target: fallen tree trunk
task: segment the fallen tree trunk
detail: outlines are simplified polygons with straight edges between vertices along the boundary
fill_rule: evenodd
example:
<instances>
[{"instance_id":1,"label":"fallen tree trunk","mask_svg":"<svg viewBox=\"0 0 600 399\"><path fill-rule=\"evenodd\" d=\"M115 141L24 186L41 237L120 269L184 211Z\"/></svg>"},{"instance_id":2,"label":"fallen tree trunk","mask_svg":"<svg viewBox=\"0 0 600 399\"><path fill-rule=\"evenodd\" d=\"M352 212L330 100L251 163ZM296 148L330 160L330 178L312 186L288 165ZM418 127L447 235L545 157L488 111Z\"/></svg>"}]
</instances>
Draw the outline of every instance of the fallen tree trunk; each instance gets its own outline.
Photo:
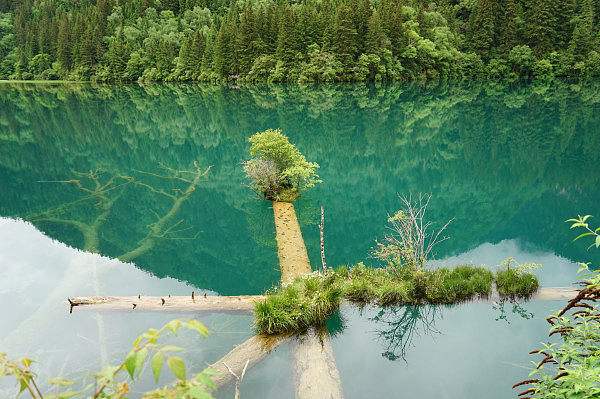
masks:
<instances>
[{"instance_id":1,"label":"fallen tree trunk","mask_svg":"<svg viewBox=\"0 0 600 399\"><path fill-rule=\"evenodd\" d=\"M244 368L250 368L265 358L268 354L290 338L289 336L280 335L276 336L265 336L255 335L238 345L223 357L208 367L215 373L211 377L217 389L235 381L236 379L232 372L240 376Z\"/></svg>"},{"instance_id":2,"label":"fallen tree trunk","mask_svg":"<svg viewBox=\"0 0 600 399\"><path fill-rule=\"evenodd\" d=\"M273 202L274 217L276 232L277 249L281 272L281 281L282 285L292 282L295 278L312 272L307 252L293 204L282 202Z\"/></svg>"},{"instance_id":3,"label":"fallen tree trunk","mask_svg":"<svg viewBox=\"0 0 600 399\"><path fill-rule=\"evenodd\" d=\"M187 312L207 311L208 312L233 312L248 313L252 312L255 302L265 297L260 295L252 296L213 296L195 295L194 297L190 296L161 296L106 296L74 297L68 299L71 311L76 308L84 308L96 310L119 310L142 311Z\"/></svg>"},{"instance_id":4,"label":"fallen tree trunk","mask_svg":"<svg viewBox=\"0 0 600 399\"><path fill-rule=\"evenodd\" d=\"M205 311L210 312L218 312L249 313L253 311L255 302L264 299L264 295L250 295L246 296L197 296L193 299L189 296L159 296L97 296L75 297L68 299L73 309L79 307L99 311L126 310L144 311L185 312ZM529 300L546 300L550 301L561 300L571 300L577 296L579 289L570 287L547 287L539 289ZM499 300L500 298L497 293L483 300Z\"/></svg>"},{"instance_id":5,"label":"fallen tree trunk","mask_svg":"<svg viewBox=\"0 0 600 399\"><path fill-rule=\"evenodd\" d=\"M579 293L580 289L569 287L548 287L544 288L541 288L533 295L531 299L536 300L570 300L576 297Z\"/></svg>"},{"instance_id":6,"label":"fallen tree trunk","mask_svg":"<svg viewBox=\"0 0 600 399\"><path fill-rule=\"evenodd\" d=\"M341 399L343 395L339 373L335 363L335 360L328 333L326 331L323 336L319 336L315 329L311 328L306 335L297 338L297 342L293 352L295 367L296 393L296 399Z\"/></svg>"},{"instance_id":7,"label":"fallen tree trunk","mask_svg":"<svg viewBox=\"0 0 600 399\"><path fill-rule=\"evenodd\" d=\"M296 384L295 397L299 399L339 399L343 397L340 378L331 346L329 335L326 331L319 337L313 327L305 335L298 338L292 351L294 362L294 371ZM298 277L312 272L307 252L293 204L280 202L273 202L274 217L276 230L276 236L281 272L281 282L283 286Z\"/></svg>"},{"instance_id":8,"label":"fallen tree trunk","mask_svg":"<svg viewBox=\"0 0 600 399\"><path fill-rule=\"evenodd\" d=\"M526 299L517 299L520 303L521 301L525 302L531 300L544 300L551 301L566 300L570 300L576 297L579 292L579 288L569 287L543 287L538 289L530 298ZM494 291L489 298L482 298L482 300L486 300L499 301L501 298L498 293L494 289Z\"/></svg>"}]
</instances>

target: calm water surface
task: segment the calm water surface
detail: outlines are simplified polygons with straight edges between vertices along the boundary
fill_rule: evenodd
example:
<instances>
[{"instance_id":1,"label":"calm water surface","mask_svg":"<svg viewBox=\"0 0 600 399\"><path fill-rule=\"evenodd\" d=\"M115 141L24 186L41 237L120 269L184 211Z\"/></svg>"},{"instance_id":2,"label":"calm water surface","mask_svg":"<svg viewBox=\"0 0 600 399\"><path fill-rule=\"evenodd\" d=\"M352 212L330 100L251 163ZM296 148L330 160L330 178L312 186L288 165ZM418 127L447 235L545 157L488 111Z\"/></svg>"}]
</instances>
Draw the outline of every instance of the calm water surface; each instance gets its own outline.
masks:
<instances>
[{"instance_id":1,"label":"calm water surface","mask_svg":"<svg viewBox=\"0 0 600 399\"><path fill-rule=\"evenodd\" d=\"M247 187L240 164L247 156L249 134L268 128L280 127L310 160L318 161L323 183L298 201L296 207L313 265L319 265L318 223L322 204L326 214L326 249L329 264L375 263L368 251L385 232L386 215L399 207L397 193L431 192L430 218L441 222L453 218L449 232L452 237L439 248L435 264L475 263L495 268L506 256L545 265L538 273L544 286L568 286L576 277L576 261L599 259L575 243L563 220L579 213L600 215L600 85L500 88L487 86L385 87L343 86L309 88L275 87L236 89L188 85L125 86L27 85L4 84L0 86L0 302L0 350L15 356L26 354L41 361L43 378L59 375L75 378L123 356L138 333L178 316L166 314L67 312L65 298L77 295L188 295L192 290L227 295L261 293L279 282L272 212L267 202L259 200ZM505 398L515 395L509 386L527 375L528 351L546 336L545 316L561 303L533 302L521 305L478 303L446 308L345 308L328 323L346 397ZM184 334L176 340L191 349L185 356L194 371L214 361L253 333L250 315L203 315L199 318L212 330L209 338L200 341ZM242 389L245 398L292 398L293 372L285 345L248 373ZM194 190L184 194L195 176L195 160L202 170L211 167ZM134 386L138 392L150 386L149 378ZM0 396L8 396L13 387L3 385Z\"/></svg>"}]
</instances>

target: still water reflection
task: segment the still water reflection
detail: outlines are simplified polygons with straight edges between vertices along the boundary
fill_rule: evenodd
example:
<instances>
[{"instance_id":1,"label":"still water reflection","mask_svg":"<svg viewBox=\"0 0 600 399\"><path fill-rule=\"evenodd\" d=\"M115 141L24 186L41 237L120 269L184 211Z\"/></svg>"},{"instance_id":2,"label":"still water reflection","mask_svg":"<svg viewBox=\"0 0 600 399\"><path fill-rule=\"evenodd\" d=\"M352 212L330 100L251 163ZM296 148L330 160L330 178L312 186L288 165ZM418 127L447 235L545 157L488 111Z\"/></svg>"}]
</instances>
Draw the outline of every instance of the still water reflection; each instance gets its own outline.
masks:
<instances>
[{"instance_id":1,"label":"still water reflection","mask_svg":"<svg viewBox=\"0 0 600 399\"><path fill-rule=\"evenodd\" d=\"M51 375L88 370L123 355L130 342L142 329L158 325L174 315L66 314L62 305L66 296L96 294L188 294L192 289L227 295L259 293L279 282L271 208L246 187L240 164L247 157L247 136L261 129L280 126L309 158L318 162L323 183L296 203L312 263L319 264L318 223L320 205L325 206L327 262L334 265L366 261L375 239L383 234L386 215L398 206L397 193L432 192L431 216L435 220L454 219L449 231L451 239L438 249L441 262L496 265L507 256L545 264L540 274L543 285L567 285L575 278L574 260L593 260L593 254L574 244L562 221L578 213L600 214L600 154L600 85L501 88L486 86L386 87L344 86L305 88L283 86L245 89L189 85L118 86L0 84L0 237L0 299L5 306L0 317L0 350L39 358ZM493 386L498 398L510 396L510 384L524 374L528 350L545 336L544 315L557 306L551 303L528 303L519 316L507 305L509 324L492 303L436 309L435 317L401 308L380 315L380 309L344 309L336 324L334 346L347 397L387 397L385 392L405 390L408 396L462 398L488 397ZM214 333L190 354L191 363L201 366L216 359L252 333L251 317L216 315L202 317ZM292 388L292 376L285 347L248 375L246 397L287 397Z\"/></svg>"}]
</instances>

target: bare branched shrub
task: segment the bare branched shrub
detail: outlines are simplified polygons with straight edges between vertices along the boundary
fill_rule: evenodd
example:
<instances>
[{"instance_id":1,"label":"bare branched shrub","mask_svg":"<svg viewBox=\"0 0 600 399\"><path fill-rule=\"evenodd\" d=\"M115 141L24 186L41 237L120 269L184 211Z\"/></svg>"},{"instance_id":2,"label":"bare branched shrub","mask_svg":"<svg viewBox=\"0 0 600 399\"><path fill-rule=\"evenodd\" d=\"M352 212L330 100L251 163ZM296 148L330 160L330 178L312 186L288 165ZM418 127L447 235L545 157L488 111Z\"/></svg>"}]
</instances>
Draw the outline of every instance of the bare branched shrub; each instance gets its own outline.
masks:
<instances>
[{"instance_id":1,"label":"bare branched shrub","mask_svg":"<svg viewBox=\"0 0 600 399\"><path fill-rule=\"evenodd\" d=\"M403 267L422 268L432 255L432 251L435 246L449 238L443 234L451 220L447 221L440 229L434 229L434 223L426 220L426 211L432 195L426 194L420 194L415 198L408 196L399 196L402 204L402 208L388 218L390 233L386 235L382 241L377 243L376 248L371 252L375 257L385 262L392 267Z\"/></svg>"},{"instance_id":2,"label":"bare branched shrub","mask_svg":"<svg viewBox=\"0 0 600 399\"><path fill-rule=\"evenodd\" d=\"M271 160L258 158L254 158L244 162L243 167L246 174L250 180L252 189L258 193L264 194L265 198L272 200L276 199L277 195L281 190L281 185L280 172L275 162Z\"/></svg>"}]
</instances>

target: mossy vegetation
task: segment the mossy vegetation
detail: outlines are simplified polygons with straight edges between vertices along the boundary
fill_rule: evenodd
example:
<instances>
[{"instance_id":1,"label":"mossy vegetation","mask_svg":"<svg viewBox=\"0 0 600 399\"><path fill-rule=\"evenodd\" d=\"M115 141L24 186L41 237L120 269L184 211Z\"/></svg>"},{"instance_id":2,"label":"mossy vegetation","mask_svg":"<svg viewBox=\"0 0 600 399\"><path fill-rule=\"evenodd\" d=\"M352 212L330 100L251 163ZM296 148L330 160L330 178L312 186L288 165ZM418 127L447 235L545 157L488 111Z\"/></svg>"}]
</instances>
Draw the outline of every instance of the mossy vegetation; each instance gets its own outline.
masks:
<instances>
[{"instance_id":1,"label":"mossy vegetation","mask_svg":"<svg viewBox=\"0 0 600 399\"><path fill-rule=\"evenodd\" d=\"M389 268L372 268L360 263L352 268L342 267L322 273L314 273L305 277L298 278L288 285L267 293L267 298L257 303L255 307L255 321L257 332L264 334L297 333L304 331L309 327L323 325L329 316L337 310L343 299L362 305L375 304L382 306L395 305L453 304L481 297L487 297L492 291L493 273L482 267L463 265L450 269L444 268L429 270L410 268L395 269Z\"/></svg>"}]
</instances>

